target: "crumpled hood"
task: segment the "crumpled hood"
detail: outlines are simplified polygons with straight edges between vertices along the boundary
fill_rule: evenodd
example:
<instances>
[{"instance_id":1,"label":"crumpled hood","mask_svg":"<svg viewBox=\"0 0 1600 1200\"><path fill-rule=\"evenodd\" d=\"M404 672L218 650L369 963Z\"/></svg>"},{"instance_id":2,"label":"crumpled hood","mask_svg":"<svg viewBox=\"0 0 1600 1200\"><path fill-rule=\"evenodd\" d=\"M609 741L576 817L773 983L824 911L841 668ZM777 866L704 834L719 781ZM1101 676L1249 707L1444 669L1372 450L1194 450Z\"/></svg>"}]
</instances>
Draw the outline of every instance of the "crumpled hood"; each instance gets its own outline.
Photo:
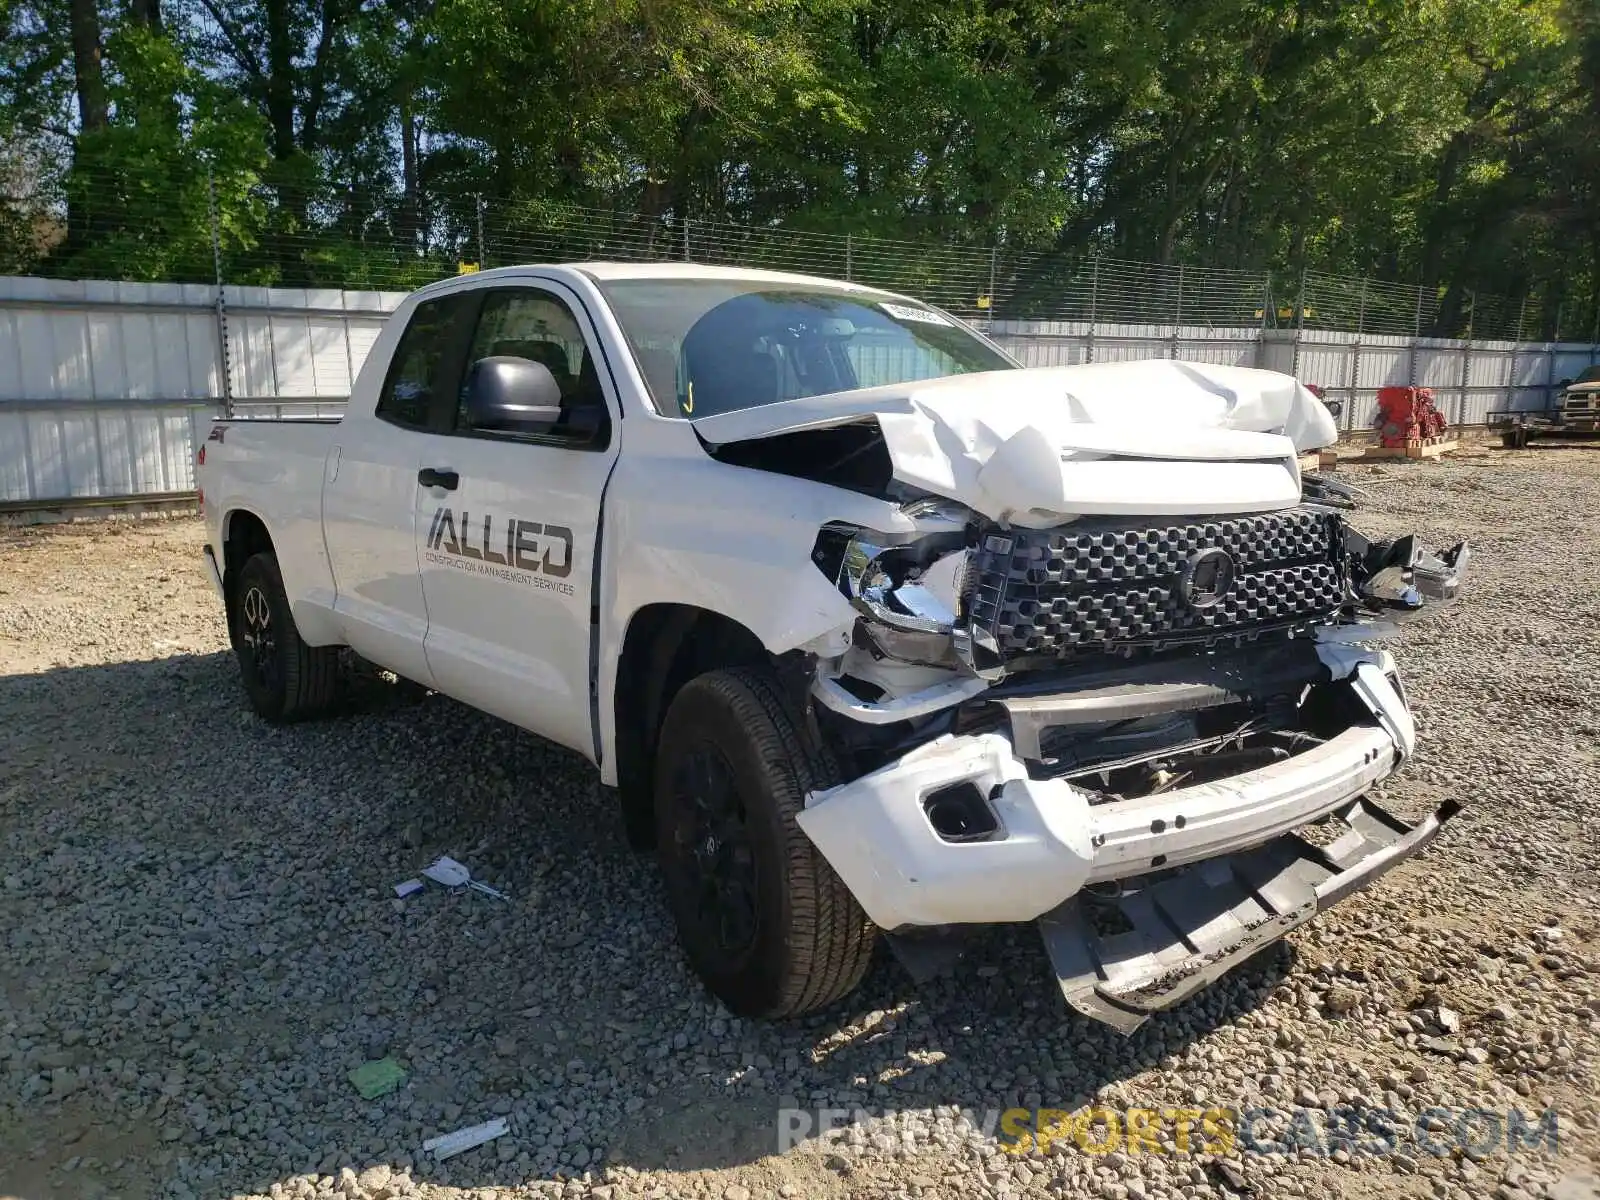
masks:
<instances>
[{"instance_id":1,"label":"crumpled hood","mask_svg":"<svg viewBox=\"0 0 1600 1200\"><path fill-rule=\"evenodd\" d=\"M874 421L881 431L897 481L956 500L992 518L1036 528L1086 514L1203 515L1271 510L1299 501L1298 453L1334 443L1338 430L1323 403L1291 377L1277 372L1171 360L1144 361L978 373L794 400L695 419L693 428L710 445L728 445L789 433Z\"/></svg>"}]
</instances>

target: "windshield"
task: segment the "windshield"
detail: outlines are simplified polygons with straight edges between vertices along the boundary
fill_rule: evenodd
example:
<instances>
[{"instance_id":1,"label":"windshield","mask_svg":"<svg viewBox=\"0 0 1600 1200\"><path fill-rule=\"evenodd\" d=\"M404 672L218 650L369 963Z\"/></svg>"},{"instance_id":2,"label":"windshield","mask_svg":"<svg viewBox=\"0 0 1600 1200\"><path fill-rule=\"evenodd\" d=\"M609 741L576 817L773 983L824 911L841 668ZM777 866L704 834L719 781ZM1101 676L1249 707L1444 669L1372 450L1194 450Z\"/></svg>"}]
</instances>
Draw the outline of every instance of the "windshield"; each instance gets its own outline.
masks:
<instances>
[{"instance_id":1,"label":"windshield","mask_svg":"<svg viewBox=\"0 0 1600 1200\"><path fill-rule=\"evenodd\" d=\"M1573 382L1580 384L1585 384L1595 382L1600 382L1600 365L1589 367L1580 373Z\"/></svg>"},{"instance_id":2,"label":"windshield","mask_svg":"<svg viewBox=\"0 0 1600 1200\"><path fill-rule=\"evenodd\" d=\"M799 398L979 371L1014 369L1016 364L937 311L891 297L819 286L773 285L757 280L619 280L599 283L631 347L659 412L667 416L699 417Z\"/></svg>"}]
</instances>

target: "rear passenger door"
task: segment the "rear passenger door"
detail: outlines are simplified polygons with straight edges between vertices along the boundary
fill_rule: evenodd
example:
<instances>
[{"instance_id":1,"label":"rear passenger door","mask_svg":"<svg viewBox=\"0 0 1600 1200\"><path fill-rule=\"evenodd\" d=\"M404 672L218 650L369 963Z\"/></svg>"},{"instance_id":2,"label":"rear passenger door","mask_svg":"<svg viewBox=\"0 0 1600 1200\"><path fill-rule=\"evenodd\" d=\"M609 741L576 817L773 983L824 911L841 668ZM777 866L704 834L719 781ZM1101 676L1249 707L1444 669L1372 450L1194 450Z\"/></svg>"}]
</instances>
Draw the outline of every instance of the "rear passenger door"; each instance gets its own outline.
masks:
<instances>
[{"instance_id":1,"label":"rear passenger door","mask_svg":"<svg viewBox=\"0 0 1600 1200\"><path fill-rule=\"evenodd\" d=\"M323 530L336 588L335 608L346 642L362 656L417 683L432 683L424 647L428 616L418 566L416 520L419 464L423 449L453 397L475 306L471 293L457 293L419 302L411 313L374 400L352 395L351 411L372 411L373 419L348 418L336 428L337 442L323 487Z\"/></svg>"},{"instance_id":2,"label":"rear passenger door","mask_svg":"<svg viewBox=\"0 0 1600 1200\"><path fill-rule=\"evenodd\" d=\"M473 428L461 403L450 413L449 428L426 438L422 464L454 484L453 488L421 487L417 517L423 590L428 612L427 659L436 687L448 694L594 758L594 729L590 701L591 640L601 501L616 454L617 398L609 371L598 355L598 337L577 295L553 281L477 290L480 301L463 368L485 357L515 355L549 367L562 389L562 420L551 434L519 434Z\"/></svg>"}]
</instances>

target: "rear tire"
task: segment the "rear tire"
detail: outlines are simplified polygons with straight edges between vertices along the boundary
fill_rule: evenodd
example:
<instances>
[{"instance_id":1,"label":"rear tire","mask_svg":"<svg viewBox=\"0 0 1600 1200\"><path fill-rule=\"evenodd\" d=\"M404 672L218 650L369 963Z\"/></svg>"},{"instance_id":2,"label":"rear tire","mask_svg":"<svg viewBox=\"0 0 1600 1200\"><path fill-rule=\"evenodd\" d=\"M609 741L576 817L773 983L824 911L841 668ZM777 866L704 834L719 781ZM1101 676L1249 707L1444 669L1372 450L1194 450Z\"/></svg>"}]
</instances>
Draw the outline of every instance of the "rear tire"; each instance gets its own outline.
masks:
<instances>
[{"instance_id":1,"label":"rear tire","mask_svg":"<svg viewBox=\"0 0 1600 1200\"><path fill-rule=\"evenodd\" d=\"M839 783L839 769L831 754L805 736L775 680L763 669L743 668L711 672L689 682L672 701L659 738L654 786L657 841L670 904L687 958L710 990L735 1014L776 1019L811 1012L842 998L857 986L870 964L877 932L856 901L794 819L809 791Z\"/></svg>"},{"instance_id":2,"label":"rear tire","mask_svg":"<svg viewBox=\"0 0 1600 1200\"><path fill-rule=\"evenodd\" d=\"M231 614L233 640L247 694L255 713L271 723L286 723L315 717L326 711L336 697L340 675L340 647L309 647L301 639L292 616L275 555L261 551L247 560L240 572Z\"/></svg>"}]
</instances>

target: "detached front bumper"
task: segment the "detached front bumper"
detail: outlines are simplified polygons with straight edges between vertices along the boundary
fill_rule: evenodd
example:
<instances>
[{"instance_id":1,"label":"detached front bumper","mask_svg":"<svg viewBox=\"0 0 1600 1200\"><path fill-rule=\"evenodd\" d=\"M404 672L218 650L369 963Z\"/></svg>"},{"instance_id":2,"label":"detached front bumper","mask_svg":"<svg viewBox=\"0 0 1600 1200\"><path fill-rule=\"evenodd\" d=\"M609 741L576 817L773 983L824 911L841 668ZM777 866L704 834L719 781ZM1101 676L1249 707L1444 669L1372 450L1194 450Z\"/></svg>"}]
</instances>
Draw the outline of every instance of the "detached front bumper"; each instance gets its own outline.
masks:
<instances>
[{"instance_id":1,"label":"detached front bumper","mask_svg":"<svg viewBox=\"0 0 1600 1200\"><path fill-rule=\"evenodd\" d=\"M1089 885L1123 880L1251 848L1336 811L1391 772L1396 756L1391 737L1376 725L1361 725L1303 755L1231 778L1127 801L1091 805L1087 793L1062 780L1031 780L1005 735L945 736L850 784L813 794L798 821L876 924L887 930L962 924L1027 921L1051 912ZM968 783L987 799L999 826L989 839L953 843L937 832L926 811L930 798Z\"/></svg>"},{"instance_id":2,"label":"detached front bumper","mask_svg":"<svg viewBox=\"0 0 1600 1200\"><path fill-rule=\"evenodd\" d=\"M1455 810L1450 806L1411 829L1363 797L1411 752L1415 728L1383 657L1338 647L1325 652L1372 716L1308 751L1232 777L1136 798L1091 803L1090 794L1062 779L1032 779L1011 738L1001 733L944 736L853 782L812 794L797 820L877 925L890 932L1038 919L1065 997L1079 1010L1129 1032L1159 1008L1176 1003L1266 945L1425 846ZM936 829L930 813L954 788L986 803L993 826L967 841ZM1342 820L1349 830L1324 849L1293 832L1328 818Z\"/></svg>"},{"instance_id":3,"label":"detached front bumper","mask_svg":"<svg viewBox=\"0 0 1600 1200\"><path fill-rule=\"evenodd\" d=\"M1452 800L1412 828L1366 799L1358 799L1335 811L1349 830L1328 847L1318 847L1290 833L1251 850L1213 859L1111 902L1124 931L1098 934L1083 901L1075 897L1039 919L1050 961L1067 1001L1079 1011L1130 1034L1155 1012L1181 1002L1262 949L1428 845L1460 807Z\"/></svg>"}]
</instances>

